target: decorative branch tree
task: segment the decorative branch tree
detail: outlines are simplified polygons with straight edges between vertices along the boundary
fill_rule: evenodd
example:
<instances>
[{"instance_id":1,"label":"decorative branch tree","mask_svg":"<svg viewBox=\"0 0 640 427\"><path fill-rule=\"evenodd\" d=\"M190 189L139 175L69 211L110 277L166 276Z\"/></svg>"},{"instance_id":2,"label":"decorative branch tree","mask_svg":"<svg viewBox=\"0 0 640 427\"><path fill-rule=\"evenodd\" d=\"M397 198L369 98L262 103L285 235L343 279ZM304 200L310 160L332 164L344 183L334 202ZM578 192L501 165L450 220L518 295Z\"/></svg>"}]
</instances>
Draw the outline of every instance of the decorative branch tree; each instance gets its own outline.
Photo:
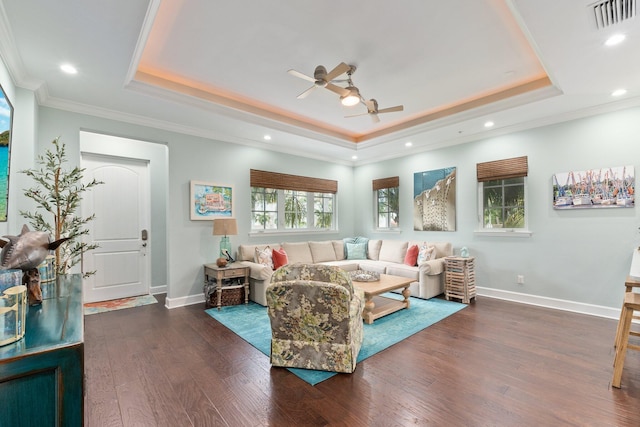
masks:
<instances>
[{"instance_id":1,"label":"decorative branch tree","mask_svg":"<svg viewBox=\"0 0 640 427\"><path fill-rule=\"evenodd\" d=\"M82 241L82 236L88 234L89 230L84 226L95 218L95 214L83 218L76 215L82 199L82 193L102 183L96 180L86 183L82 183L84 170L77 167L67 171L63 166L66 161L65 145L57 138L53 140L54 150L47 150L44 155L39 155L37 159L40 168L20 171L35 180L36 186L24 190L25 196L35 201L37 205L36 212L20 211L21 215L28 219L34 229L48 232L54 236L54 241L64 237L69 237L68 241L61 245L55 252L55 266L57 274L66 274L68 270L80 262L84 252L98 248L98 244L89 244ZM42 213L47 213L52 216L53 222L49 222ZM96 271L83 273L85 278Z\"/></svg>"}]
</instances>

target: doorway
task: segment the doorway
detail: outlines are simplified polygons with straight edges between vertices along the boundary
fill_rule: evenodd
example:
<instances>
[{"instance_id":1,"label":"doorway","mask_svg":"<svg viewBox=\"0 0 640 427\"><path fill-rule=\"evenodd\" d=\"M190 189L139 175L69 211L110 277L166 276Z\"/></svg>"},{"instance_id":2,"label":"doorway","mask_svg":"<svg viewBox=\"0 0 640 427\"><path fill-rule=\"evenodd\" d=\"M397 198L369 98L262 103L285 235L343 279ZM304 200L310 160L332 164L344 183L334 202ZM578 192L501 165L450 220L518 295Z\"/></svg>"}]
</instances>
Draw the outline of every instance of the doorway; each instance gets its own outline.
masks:
<instances>
[{"instance_id":1,"label":"doorway","mask_svg":"<svg viewBox=\"0 0 640 427\"><path fill-rule=\"evenodd\" d=\"M87 226L89 232L86 238L87 243L99 246L85 254L83 260L83 272L96 272L84 280L83 288L84 302L102 301L147 294L150 288L150 226L149 181L148 161L136 159L82 153L81 164L85 170L84 179L88 181L95 179L104 183L86 193L82 202L82 213L95 213L95 219L89 222Z\"/></svg>"}]
</instances>

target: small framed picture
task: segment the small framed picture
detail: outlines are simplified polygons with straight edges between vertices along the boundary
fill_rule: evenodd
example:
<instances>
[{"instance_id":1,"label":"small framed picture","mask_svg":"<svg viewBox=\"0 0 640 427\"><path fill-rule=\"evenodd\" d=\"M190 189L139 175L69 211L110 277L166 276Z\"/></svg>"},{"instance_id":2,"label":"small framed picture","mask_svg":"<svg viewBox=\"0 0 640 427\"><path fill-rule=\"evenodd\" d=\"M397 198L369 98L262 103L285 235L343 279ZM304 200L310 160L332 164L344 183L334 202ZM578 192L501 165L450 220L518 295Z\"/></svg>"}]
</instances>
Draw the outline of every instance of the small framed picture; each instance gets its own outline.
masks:
<instances>
[{"instance_id":1,"label":"small framed picture","mask_svg":"<svg viewBox=\"0 0 640 427\"><path fill-rule=\"evenodd\" d=\"M190 220L212 220L218 217L233 217L233 187L231 186L192 180L190 183Z\"/></svg>"}]
</instances>

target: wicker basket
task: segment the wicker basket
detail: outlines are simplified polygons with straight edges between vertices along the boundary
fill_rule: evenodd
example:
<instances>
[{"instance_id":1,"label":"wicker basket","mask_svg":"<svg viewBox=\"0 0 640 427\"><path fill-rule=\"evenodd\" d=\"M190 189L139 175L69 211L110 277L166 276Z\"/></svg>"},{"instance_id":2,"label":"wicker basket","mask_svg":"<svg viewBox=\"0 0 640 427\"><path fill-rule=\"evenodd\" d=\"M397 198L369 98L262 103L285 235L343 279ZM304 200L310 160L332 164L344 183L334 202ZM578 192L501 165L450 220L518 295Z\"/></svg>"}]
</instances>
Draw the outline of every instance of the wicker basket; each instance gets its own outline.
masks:
<instances>
[{"instance_id":1,"label":"wicker basket","mask_svg":"<svg viewBox=\"0 0 640 427\"><path fill-rule=\"evenodd\" d=\"M244 287L239 287L235 288L229 289L224 289L221 294L221 306L227 306L243 304L245 301L245 291ZM206 300L207 307L217 307L217 296L218 290L214 287L209 296Z\"/></svg>"}]
</instances>

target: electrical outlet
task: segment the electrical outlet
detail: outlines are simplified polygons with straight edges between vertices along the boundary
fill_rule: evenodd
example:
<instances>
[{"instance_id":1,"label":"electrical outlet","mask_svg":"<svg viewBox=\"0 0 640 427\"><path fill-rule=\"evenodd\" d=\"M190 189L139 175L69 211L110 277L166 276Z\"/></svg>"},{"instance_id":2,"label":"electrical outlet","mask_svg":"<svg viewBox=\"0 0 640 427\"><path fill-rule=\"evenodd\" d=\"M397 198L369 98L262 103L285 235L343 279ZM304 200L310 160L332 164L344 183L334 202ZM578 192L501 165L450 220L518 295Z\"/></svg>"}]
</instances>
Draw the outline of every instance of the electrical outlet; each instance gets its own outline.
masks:
<instances>
[{"instance_id":1,"label":"electrical outlet","mask_svg":"<svg viewBox=\"0 0 640 427\"><path fill-rule=\"evenodd\" d=\"M517 284L523 285L524 283L524 275L517 275Z\"/></svg>"}]
</instances>

